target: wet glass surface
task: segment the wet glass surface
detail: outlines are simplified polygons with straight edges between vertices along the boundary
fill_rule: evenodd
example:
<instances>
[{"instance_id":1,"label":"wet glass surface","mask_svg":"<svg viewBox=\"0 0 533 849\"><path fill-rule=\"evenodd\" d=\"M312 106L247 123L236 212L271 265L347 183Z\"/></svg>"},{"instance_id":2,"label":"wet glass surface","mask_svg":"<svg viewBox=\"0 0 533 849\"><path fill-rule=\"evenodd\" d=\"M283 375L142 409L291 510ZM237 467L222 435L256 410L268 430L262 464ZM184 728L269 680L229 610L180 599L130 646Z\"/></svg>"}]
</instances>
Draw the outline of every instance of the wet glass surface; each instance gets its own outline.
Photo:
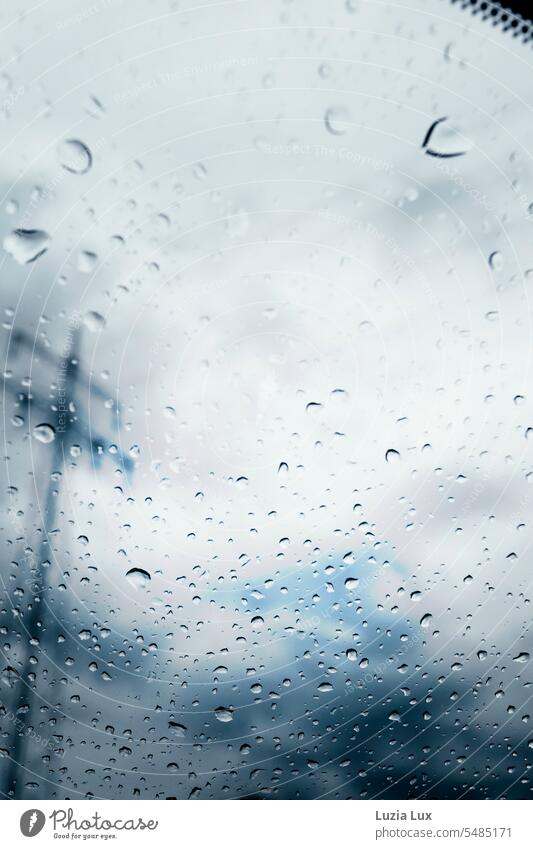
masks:
<instances>
[{"instance_id":1,"label":"wet glass surface","mask_svg":"<svg viewBox=\"0 0 533 849\"><path fill-rule=\"evenodd\" d=\"M1 226L3 433L0 544L2 548L0 781L4 798L135 798L530 798L531 789L531 517L533 493L533 395L531 389L531 288L533 284L533 208L531 46L451 4L412 0L406 5L358 0L182 3L108 1L35 6L4 0L0 13Z\"/></svg>"}]
</instances>

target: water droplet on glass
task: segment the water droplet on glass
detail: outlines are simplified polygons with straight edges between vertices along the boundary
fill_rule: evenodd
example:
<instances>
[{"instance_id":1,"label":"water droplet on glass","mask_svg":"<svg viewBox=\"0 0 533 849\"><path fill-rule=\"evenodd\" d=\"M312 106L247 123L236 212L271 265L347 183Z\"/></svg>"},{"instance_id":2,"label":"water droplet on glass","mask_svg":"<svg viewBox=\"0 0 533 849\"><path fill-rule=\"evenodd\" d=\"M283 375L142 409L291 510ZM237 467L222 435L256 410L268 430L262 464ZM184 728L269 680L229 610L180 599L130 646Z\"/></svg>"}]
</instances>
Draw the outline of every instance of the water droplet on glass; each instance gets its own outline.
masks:
<instances>
[{"instance_id":1,"label":"water droplet on glass","mask_svg":"<svg viewBox=\"0 0 533 849\"><path fill-rule=\"evenodd\" d=\"M88 311L83 318L83 322L85 326L90 332L95 333L104 329L106 324L105 319L101 314L95 311Z\"/></svg>"},{"instance_id":2,"label":"water droplet on glass","mask_svg":"<svg viewBox=\"0 0 533 849\"><path fill-rule=\"evenodd\" d=\"M390 448L386 451L385 455L385 459L387 463L391 463L398 462L401 458L400 453L395 449Z\"/></svg>"},{"instance_id":3,"label":"water droplet on glass","mask_svg":"<svg viewBox=\"0 0 533 849\"><path fill-rule=\"evenodd\" d=\"M45 423L37 424L33 429L33 435L35 439L42 443L47 444L51 443L55 439L56 433L54 427L49 424Z\"/></svg>"},{"instance_id":4,"label":"water droplet on glass","mask_svg":"<svg viewBox=\"0 0 533 849\"><path fill-rule=\"evenodd\" d=\"M337 136L343 135L347 132L348 128L347 122L349 118L347 110L341 107L333 107L326 110L324 118L324 123L327 131L331 134Z\"/></svg>"},{"instance_id":5,"label":"water droplet on glass","mask_svg":"<svg viewBox=\"0 0 533 849\"><path fill-rule=\"evenodd\" d=\"M83 142L73 139L69 139L61 143L58 151L60 164L64 169L73 174L80 175L86 174L90 169L92 165L92 155L89 149Z\"/></svg>"},{"instance_id":6,"label":"water droplet on glass","mask_svg":"<svg viewBox=\"0 0 533 849\"><path fill-rule=\"evenodd\" d=\"M14 668L8 666L2 670L1 677L1 681L9 687L12 688L15 686L19 678L18 674Z\"/></svg>"},{"instance_id":7,"label":"water droplet on glass","mask_svg":"<svg viewBox=\"0 0 533 849\"><path fill-rule=\"evenodd\" d=\"M90 95L87 100L85 104L85 110L87 114L96 119L101 118L105 114L105 110L102 104L98 98L94 95Z\"/></svg>"},{"instance_id":8,"label":"water droplet on glass","mask_svg":"<svg viewBox=\"0 0 533 849\"><path fill-rule=\"evenodd\" d=\"M223 723L227 723L233 721L233 711L231 708L223 707L219 707L215 709L215 715L217 720Z\"/></svg>"},{"instance_id":9,"label":"water droplet on glass","mask_svg":"<svg viewBox=\"0 0 533 849\"><path fill-rule=\"evenodd\" d=\"M49 234L45 231L33 229L28 230L24 229L17 229L4 238L3 245L5 251L12 256L15 261L22 265L33 263L47 251L50 240Z\"/></svg>"},{"instance_id":10,"label":"water droplet on glass","mask_svg":"<svg viewBox=\"0 0 533 849\"><path fill-rule=\"evenodd\" d=\"M149 572L140 568L132 568L126 573L126 577L130 584L137 589L144 589L151 580L151 576Z\"/></svg>"},{"instance_id":11,"label":"water droplet on glass","mask_svg":"<svg viewBox=\"0 0 533 849\"><path fill-rule=\"evenodd\" d=\"M497 271L502 269L504 265L504 259L502 253L498 251L493 251L489 256L488 262L491 269Z\"/></svg>"},{"instance_id":12,"label":"water droplet on glass","mask_svg":"<svg viewBox=\"0 0 533 849\"><path fill-rule=\"evenodd\" d=\"M180 723L173 721L169 721L168 725L169 729L173 732L176 737L183 738L185 737L187 730L186 726Z\"/></svg>"},{"instance_id":13,"label":"water droplet on glass","mask_svg":"<svg viewBox=\"0 0 533 849\"><path fill-rule=\"evenodd\" d=\"M94 252L88 251L79 251L77 262L77 270L85 274L93 273L92 272L96 266L99 257Z\"/></svg>"},{"instance_id":14,"label":"water droplet on glass","mask_svg":"<svg viewBox=\"0 0 533 849\"><path fill-rule=\"evenodd\" d=\"M206 166L202 162L196 163L193 167L193 174L196 179L202 181L206 179L208 174Z\"/></svg>"},{"instance_id":15,"label":"water droplet on glass","mask_svg":"<svg viewBox=\"0 0 533 849\"><path fill-rule=\"evenodd\" d=\"M422 144L422 147L428 155L441 158L450 158L464 155L472 146L472 142L462 134L458 128L449 122L448 117L444 117L433 122L427 132Z\"/></svg>"},{"instance_id":16,"label":"water droplet on glass","mask_svg":"<svg viewBox=\"0 0 533 849\"><path fill-rule=\"evenodd\" d=\"M520 652L517 656L513 657L513 661L519 663L526 663L528 662L530 658L530 654L527 652Z\"/></svg>"}]
</instances>

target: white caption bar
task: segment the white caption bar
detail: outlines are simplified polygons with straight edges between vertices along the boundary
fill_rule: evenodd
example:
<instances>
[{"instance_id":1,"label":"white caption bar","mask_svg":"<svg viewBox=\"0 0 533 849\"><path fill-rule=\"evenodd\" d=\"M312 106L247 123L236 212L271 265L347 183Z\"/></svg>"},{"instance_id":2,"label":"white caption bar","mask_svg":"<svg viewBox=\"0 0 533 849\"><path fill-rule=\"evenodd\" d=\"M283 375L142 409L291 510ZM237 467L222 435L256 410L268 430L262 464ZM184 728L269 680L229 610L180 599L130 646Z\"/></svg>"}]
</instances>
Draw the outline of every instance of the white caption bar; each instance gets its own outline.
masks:
<instances>
[{"instance_id":1,"label":"white caption bar","mask_svg":"<svg viewBox=\"0 0 533 849\"><path fill-rule=\"evenodd\" d=\"M3 845L45 847L76 843L98 845L178 847L193 841L193 845L209 846L211 842L222 849L272 849L273 845L322 848L338 840L357 849L373 845L386 847L421 846L481 846L524 847L530 844L532 802L525 801L434 801L422 802L304 801L288 802L250 801L241 803L225 801L90 801L33 802L2 801Z\"/></svg>"}]
</instances>

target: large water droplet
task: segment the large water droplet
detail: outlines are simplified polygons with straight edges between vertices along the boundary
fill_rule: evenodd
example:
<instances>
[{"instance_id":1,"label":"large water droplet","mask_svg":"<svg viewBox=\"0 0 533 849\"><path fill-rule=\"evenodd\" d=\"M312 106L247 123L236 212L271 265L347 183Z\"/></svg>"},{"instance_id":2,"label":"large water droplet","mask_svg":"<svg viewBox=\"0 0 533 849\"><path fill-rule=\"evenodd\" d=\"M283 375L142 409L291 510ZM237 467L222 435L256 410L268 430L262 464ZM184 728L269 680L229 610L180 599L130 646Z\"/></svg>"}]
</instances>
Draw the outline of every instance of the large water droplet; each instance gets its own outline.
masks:
<instances>
[{"instance_id":1,"label":"large water droplet","mask_svg":"<svg viewBox=\"0 0 533 849\"><path fill-rule=\"evenodd\" d=\"M126 578L133 587L137 589L144 589L151 580L151 576L150 573L143 569L139 568L131 568L126 574Z\"/></svg>"},{"instance_id":2,"label":"large water droplet","mask_svg":"<svg viewBox=\"0 0 533 849\"><path fill-rule=\"evenodd\" d=\"M14 258L16 262L22 265L31 263L35 261L47 251L50 240L49 234L45 231L33 229L28 230L24 229L16 229L4 238L3 244L4 250Z\"/></svg>"},{"instance_id":3,"label":"large water droplet","mask_svg":"<svg viewBox=\"0 0 533 849\"><path fill-rule=\"evenodd\" d=\"M90 332L95 333L99 331L104 329L106 324L105 319L101 314L95 311L88 311L83 318L83 322L85 326Z\"/></svg>"},{"instance_id":4,"label":"large water droplet","mask_svg":"<svg viewBox=\"0 0 533 849\"><path fill-rule=\"evenodd\" d=\"M430 127L425 136L422 146L426 154L436 157L443 158L450 158L464 155L472 146L472 142L461 133L458 128L449 123L447 118L443 117L434 122Z\"/></svg>"},{"instance_id":5,"label":"large water droplet","mask_svg":"<svg viewBox=\"0 0 533 849\"><path fill-rule=\"evenodd\" d=\"M82 175L87 173L90 169L92 165L92 155L89 149L85 144L78 140L73 139L69 139L61 143L58 151L60 163L64 169L73 174Z\"/></svg>"},{"instance_id":6,"label":"large water droplet","mask_svg":"<svg viewBox=\"0 0 533 849\"><path fill-rule=\"evenodd\" d=\"M169 721L168 725L169 729L173 732L176 737L183 738L185 737L187 729L184 725L174 721Z\"/></svg>"},{"instance_id":7,"label":"large water droplet","mask_svg":"<svg viewBox=\"0 0 533 849\"><path fill-rule=\"evenodd\" d=\"M530 658L530 654L527 652L520 652L517 656L513 657L513 661L519 663L526 663L528 662Z\"/></svg>"},{"instance_id":8,"label":"large water droplet","mask_svg":"<svg viewBox=\"0 0 533 849\"><path fill-rule=\"evenodd\" d=\"M51 443L55 439L56 433L54 427L49 424L45 423L37 424L33 429L33 435L35 439L42 443L47 444Z\"/></svg>"},{"instance_id":9,"label":"large water droplet","mask_svg":"<svg viewBox=\"0 0 533 849\"><path fill-rule=\"evenodd\" d=\"M19 675L13 667L8 666L3 669L1 675L1 681L9 687L12 688L15 686L19 678Z\"/></svg>"},{"instance_id":10,"label":"large water droplet","mask_svg":"<svg viewBox=\"0 0 533 849\"><path fill-rule=\"evenodd\" d=\"M401 458L400 453L395 449L388 449L385 454L385 458L386 462L391 463L398 462Z\"/></svg>"},{"instance_id":11,"label":"large water droplet","mask_svg":"<svg viewBox=\"0 0 533 849\"><path fill-rule=\"evenodd\" d=\"M219 707L215 709L215 715L217 720L224 723L231 722L233 719L233 711L231 708L223 707Z\"/></svg>"}]
</instances>

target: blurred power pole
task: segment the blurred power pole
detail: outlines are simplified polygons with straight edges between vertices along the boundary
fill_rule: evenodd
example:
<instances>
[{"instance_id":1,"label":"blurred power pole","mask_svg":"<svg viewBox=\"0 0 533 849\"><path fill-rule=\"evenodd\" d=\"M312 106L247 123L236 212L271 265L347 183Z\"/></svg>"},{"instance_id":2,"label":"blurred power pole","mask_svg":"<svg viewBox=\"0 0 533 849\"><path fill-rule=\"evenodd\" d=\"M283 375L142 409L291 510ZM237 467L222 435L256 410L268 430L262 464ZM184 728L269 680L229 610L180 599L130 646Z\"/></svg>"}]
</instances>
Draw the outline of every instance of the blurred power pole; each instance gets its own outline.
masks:
<instances>
[{"instance_id":1,"label":"blurred power pole","mask_svg":"<svg viewBox=\"0 0 533 849\"><path fill-rule=\"evenodd\" d=\"M22 798L22 774L26 768L27 746L31 732L32 702L37 696L32 669L32 653L41 645L46 632L48 564L52 562L53 554L50 536L55 526L60 495L59 491L62 469L73 445L83 446L94 465L99 465L113 442L94 432L77 403L80 387L86 391L88 407L92 394L108 401L110 395L91 380L81 369L79 358L80 344L80 331L77 323L70 337L70 343L64 357L58 357L28 335L21 332L14 333L11 340L11 354L16 355L21 348L28 350L33 358L48 362L56 371L57 400L34 394L33 390L18 392L7 379L3 385L14 393L17 407L26 409L30 436L32 432L32 414L38 413L38 421L50 427L49 435L53 438L51 462L42 517L41 540L30 589L32 597L24 614L20 616L23 637L26 641L21 670L11 669L16 689L13 728L9 750L9 764L3 790L4 797ZM117 449L112 457L126 475L133 467L133 461ZM120 430L120 405L115 399L112 409L114 432Z\"/></svg>"}]
</instances>

